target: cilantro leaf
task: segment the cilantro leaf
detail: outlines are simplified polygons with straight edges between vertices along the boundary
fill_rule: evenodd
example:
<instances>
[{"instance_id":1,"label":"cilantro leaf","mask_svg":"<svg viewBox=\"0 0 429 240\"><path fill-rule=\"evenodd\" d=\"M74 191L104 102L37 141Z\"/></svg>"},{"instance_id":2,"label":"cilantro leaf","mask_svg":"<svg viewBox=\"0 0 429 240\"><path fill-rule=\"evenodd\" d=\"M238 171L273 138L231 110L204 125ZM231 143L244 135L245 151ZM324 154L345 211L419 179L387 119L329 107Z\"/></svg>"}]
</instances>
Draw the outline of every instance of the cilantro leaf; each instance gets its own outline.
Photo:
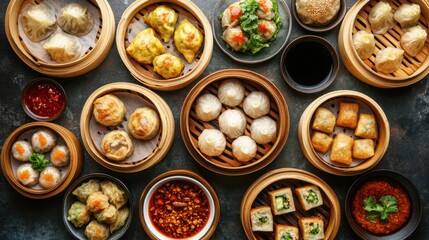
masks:
<instances>
[{"instance_id":1,"label":"cilantro leaf","mask_svg":"<svg viewBox=\"0 0 429 240\"><path fill-rule=\"evenodd\" d=\"M381 204L377 203L376 199L373 196L365 198L363 202L364 204L364 210L368 211L366 218L369 220L373 220L377 218L379 218L383 221L387 221L389 213L394 213L398 212L397 201L397 200L394 196L388 195L381 196L379 200Z\"/></svg>"},{"instance_id":2,"label":"cilantro leaf","mask_svg":"<svg viewBox=\"0 0 429 240\"><path fill-rule=\"evenodd\" d=\"M46 166L49 162L46 158L45 160L44 154L40 153L34 153L29 156L29 161L32 165L32 168L37 171L43 171L46 167Z\"/></svg>"}]
</instances>

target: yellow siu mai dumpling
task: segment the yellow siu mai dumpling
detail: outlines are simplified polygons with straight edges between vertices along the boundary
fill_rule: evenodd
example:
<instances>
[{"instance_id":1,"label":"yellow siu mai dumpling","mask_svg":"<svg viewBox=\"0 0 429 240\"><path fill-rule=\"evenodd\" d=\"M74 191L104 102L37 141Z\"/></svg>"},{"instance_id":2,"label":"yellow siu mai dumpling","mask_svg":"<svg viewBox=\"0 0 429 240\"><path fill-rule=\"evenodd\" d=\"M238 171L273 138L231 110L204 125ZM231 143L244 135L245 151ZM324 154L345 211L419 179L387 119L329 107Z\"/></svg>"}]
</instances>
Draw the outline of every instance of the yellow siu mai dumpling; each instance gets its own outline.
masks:
<instances>
[{"instance_id":1,"label":"yellow siu mai dumpling","mask_svg":"<svg viewBox=\"0 0 429 240\"><path fill-rule=\"evenodd\" d=\"M126 49L127 53L134 59L138 62L144 64L151 64L156 56L160 55L165 52L166 48L162 43L155 35L155 31L151 28L148 28L140 32L139 32L132 42Z\"/></svg>"},{"instance_id":2,"label":"yellow siu mai dumpling","mask_svg":"<svg viewBox=\"0 0 429 240\"><path fill-rule=\"evenodd\" d=\"M178 14L171 8L164 5L161 5L148 14L144 15L144 21L148 24L160 35L164 42L168 42L173 34L175 29L176 24L178 19Z\"/></svg>"},{"instance_id":3,"label":"yellow siu mai dumpling","mask_svg":"<svg viewBox=\"0 0 429 240\"><path fill-rule=\"evenodd\" d=\"M154 71L156 72L164 78L166 79L173 78L180 76L185 66L181 59L171 54L167 53L163 54L155 57L153 61Z\"/></svg>"},{"instance_id":4,"label":"yellow siu mai dumpling","mask_svg":"<svg viewBox=\"0 0 429 240\"><path fill-rule=\"evenodd\" d=\"M191 23L186 19L181 21L174 34L174 43L178 51L182 53L187 61L191 63L200 49L203 43L203 36L201 32Z\"/></svg>"}]
</instances>

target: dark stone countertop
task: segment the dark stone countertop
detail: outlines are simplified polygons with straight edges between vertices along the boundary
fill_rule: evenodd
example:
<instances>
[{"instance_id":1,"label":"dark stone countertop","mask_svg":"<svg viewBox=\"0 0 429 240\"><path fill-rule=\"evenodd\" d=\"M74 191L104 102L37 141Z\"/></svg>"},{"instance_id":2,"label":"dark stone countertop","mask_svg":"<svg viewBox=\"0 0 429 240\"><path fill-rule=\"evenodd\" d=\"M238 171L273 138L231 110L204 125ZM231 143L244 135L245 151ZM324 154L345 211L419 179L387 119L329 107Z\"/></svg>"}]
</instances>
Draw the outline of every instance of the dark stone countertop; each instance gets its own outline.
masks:
<instances>
[{"instance_id":1,"label":"dark stone countertop","mask_svg":"<svg viewBox=\"0 0 429 240\"><path fill-rule=\"evenodd\" d=\"M388 150L375 169L390 169L398 171L409 178L416 186L420 193L424 210L422 220L412 239L426 239L429 234L429 180L428 176L429 164L429 87L428 77L411 86L397 89L380 89L363 83L349 73L341 62L338 79L323 92L305 95L292 90L282 79L279 68L279 55L264 63L255 65L242 65L228 58L215 44L211 62L201 77L191 85L180 90L169 92L158 92L166 101L174 112L176 134L173 145L168 154L163 160L153 167L138 173L126 174L113 172L96 163L84 150L84 165L82 175L95 172L103 172L115 176L124 182L132 193L134 213L131 225L123 239L148 239L141 225L137 212L139 198L144 188L154 177L166 171L178 168L191 169L205 177L216 189L221 202L221 215L218 227L211 239L246 239L240 220L240 204L243 195L252 182L265 173L276 168L289 167L307 170L322 178L333 188L338 197L343 211L346 192L356 177L341 177L328 174L317 169L307 161L300 150L297 134L298 121L305 108L316 98L328 92L341 89L347 89L362 92L375 100L383 108L391 127L391 136ZM238 68L250 69L264 75L276 84L287 101L290 113L290 128L289 137L284 148L276 159L266 167L252 174L238 177L223 176L212 172L199 165L186 150L179 128L181 106L188 92L198 80L219 69ZM0 179L0 239L72 239L64 225L61 217L63 193L46 200L34 200L24 197L14 190L5 179L2 172ZM0 146L11 132L19 126L32 121L25 113L20 104L20 93L26 82L42 75L30 68L20 60L8 43L4 27L6 9L9 1L0 0L0 22L2 22L0 32L0 77ZM55 122L69 129L81 140L79 125L81 110L88 96L95 90L108 83L121 81L137 83L120 59L115 42L106 60L94 70L81 76L68 79L58 79L67 92L69 103L63 116ZM340 229L335 239L358 239L347 223L344 212L342 212ZM123 12L133 1L110 0L117 26ZM209 19L216 1L193 0L199 6ZM338 27L333 30L319 35L327 39L337 47ZM289 41L299 36L310 33L305 31L293 20L293 28ZM354 0L347 0L347 9L352 6ZM289 6L292 1L286 0Z\"/></svg>"}]
</instances>

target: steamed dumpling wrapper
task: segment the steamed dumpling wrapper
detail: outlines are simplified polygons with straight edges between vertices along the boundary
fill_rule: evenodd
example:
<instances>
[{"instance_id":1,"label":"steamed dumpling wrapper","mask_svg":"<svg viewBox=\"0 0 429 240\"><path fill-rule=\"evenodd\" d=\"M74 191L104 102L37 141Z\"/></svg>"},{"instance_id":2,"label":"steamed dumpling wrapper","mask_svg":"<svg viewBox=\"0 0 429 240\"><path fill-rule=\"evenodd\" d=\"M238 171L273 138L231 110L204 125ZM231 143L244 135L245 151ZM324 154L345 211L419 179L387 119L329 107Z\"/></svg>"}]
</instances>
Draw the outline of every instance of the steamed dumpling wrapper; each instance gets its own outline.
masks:
<instances>
[{"instance_id":1,"label":"steamed dumpling wrapper","mask_svg":"<svg viewBox=\"0 0 429 240\"><path fill-rule=\"evenodd\" d=\"M36 4L31 6L25 10L21 17L21 22L24 32L31 41L35 42L39 42L47 38L54 33L57 27L56 23L56 19L54 13L44 4Z\"/></svg>"},{"instance_id":2,"label":"steamed dumpling wrapper","mask_svg":"<svg viewBox=\"0 0 429 240\"><path fill-rule=\"evenodd\" d=\"M236 109L228 109L221 114L218 119L220 131L230 138L233 139L243 135L246 127L246 117L244 113L240 110Z\"/></svg>"},{"instance_id":3,"label":"steamed dumpling wrapper","mask_svg":"<svg viewBox=\"0 0 429 240\"><path fill-rule=\"evenodd\" d=\"M203 36L201 32L191 23L186 19L182 20L174 33L174 43L178 51L182 53L186 60L191 64L196 55L199 51L203 43Z\"/></svg>"},{"instance_id":4,"label":"steamed dumpling wrapper","mask_svg":"<svg viewBox=\"0 0 429 240\"><path fill-rule=\"evenodd\" d=\"M275 14L273 10L273 2L270 0L256 0L256 1L259 5L259 6L255 13L259 18L267 20L271 20L274 18Z\"/></svg>"},{"instance_id":5,"label":"steamed dumpling wrapper","mask_svg":"<svg viewBox=\"0 0 429 240\"><path fill-rule=\"evenodd\" d=\"M206 155L211 156L218 156L222 155L222 154L225 149L226 145L226 141L225 137L223 133L217 129L204 129L203 131L198 138L198 146L201 152Z\"/></svg>"},{"instance_id":6,"label":"steamed dumpling wrapper","mask_svg":"<svg viewBox=\"0 0 429 240\"><path fill-rule=\"evenodd\" d=\"M387 3L380 1L382 2L379 2L371 9L369 13L368 20L371 26L372 30L375 34L383 34L390 30L394 25L393 13L391 11L391 6Z\"/></svg>"},{"instance_id":7,"label":"steamed dumpling wrapper","mask_svg":"<svg viewBox=\"0 0 429 240\"><path fill-rule=\"evenodd\" d=\"M144 64L152 64L153 60L156 56L160 55L165 52L166 48L162 43L155 35L155 31L151 28L148 28L138 33L126 50L129 55L138 62Z\"/></svg>"},{"instance_id":8,"label":"steamed dumpling wrapper","mask_svg":"<svg viewBox=\"0 0 429 240\"><path fill-rule=\"evenodd\" d=\"M418 55L421 52L425 45L427 37L427 32L420 26L418 25L416 26L408 29L402 36L400 41L401 43L402 48L410 55L414 57Z\"/></svg>"},{"instance_id":9,"label":"steamed dumpling wrapper","mask_svg":"<svg viewBox=\"0 0 429 240\"><path fill-rule=\"evenodd\" d=\"M375 40L374 35L364 30L362 30L353 34L353 43L354 47L358 54L361 59L367 59L371 57L375 50Z\"/></svg>"},{"instance_id":10,"label":"steamed dumpling wrapper","mask_svg":"<svg viewBox=\"0 0 429 240\"><path fill-rule=\"evenodd\" d=\"M109 203L112 204L118 209L125 205L128 201L128 197L121 187L119 187L116 183L109 181L104 181L100 183L100 184L103 194L107 196L109 200Z\"/></svg>"},{"instance_id":11,"label":"steamed dumpling wrapper","mask_svg":"<svg viewBox=\"0 0 429 240\"><path fill-rule=\"evenodd\" d=\"M126 221L128 217L130 212L129 213L129 208L125 207L123 207L118 210L118 215L116 219L117 220L112 223L111 223L109 227L110 229L110 233L112 233L118 230L123 226L124 226Z\"/></svg>"},{"instance_id":12,"label":"steamed dumpling wrapper","mask_svg":"<svg viewBox=\"0 0 429 240\"><path fill-rule=\"evenodd\" d=\"M222 27L225 29L229 27L234 27L239 25L240 17L241 17L243 13L240 6L239 2L236 2L232 4L226 9L225 9L223 13L221 23L222 21Z\"/></svg>"},{"instance_id":13,"label":"steamed dumpling wrapper","mask_svg":"<svg viewBox=\"0 0 429 240\"><path fill-rule=\"evenodd\" d=\"M392 73L398 70L400 67L402 63L403 55L404 51L401 49L389 47L386 48L378 52L375 60L375 64L376 70L385 73Z\"/></svg>"},{"instance_id":14,"label":"steamed dumpling wrapper","mask_svg":"<svg viewBox=\"0 0 429 240\"><path fill-rule=\"evenodd\" d=\"M231 107L238 106L243 100L245 96L245 89L243 85L239 80L235 79L229 79L222 81L218 89L218 97L220 102L226 105Z\"/></svg>"},{"instance_id":15,"label":"steamed dumpling wrapper","mask_svg":"<svg viewBox=\"0 0 429 240\"><path fill-rule=\"evenodd\" d=\"M207 93L207 94L202 95L200 96L196 99L195 110L196 117L202 121L208 122L213 120L217 118L219 115L221 111L222 107L222 105L220 101L217 97L212 94Z\"/></svg>"},{"instance_id":16,"label":"steamed dumpling wrapper","mask_svg":"<svg viewBox=\"0 0 429 240\"><path fill-rule=\"evenodd\" d=\"M396 11L393 16L396 21L400 24L403 29L412 27L416 25L420 18L421 13L420 6L417 4L402 4Z\"/></svg>"},{"instance_id":17,"label":"steamed dumpling wrapper","mask_svg":"<svg viewBox=\"0 0 429 240\"><path fill-rule=\"evenodd\" d=\"M52 60L61 63L65 63L73 61L77 59L81 56L82 48L79 38L75 36L64 33L58 32L51 37L47 43L43 46L49 54Z\"/></svg>"},{"instance_id":18,"label":"steamed dumpling wrapper","mask_svg":"<svg viewBox=\"0 0 429 240\"><path fill-rule=\"evenodd\" d=\"M226 43L235 51L240 51L245 45L248 41L249 40L245 33L241 28L240 26L235 26L237 27L228 27L223 33L223 38Z\"/></svg>"},{"instance_id":19,"label":"steamed dumpling wrapper","mask_svg":"<svg viewBox=\"0 0 429 240\"><path fill-rule=\"evenodd\" d=\"M86 202L88 197L93 193L97 192L101 190L100 182L99 181L94 179L90 179L88 182L84 183L74 190L72 193L74 195L82 202Z\"/></svg>"},{"instance_id":20,"label":"steamed dumpling wrapper","mask_svg":"<svg viewBox=\"0 0 429 240\"><path fill-rule=\"evenodd\" d=\"M88 8L76 3L70 3L63 7L60 11L57 18L58 25L65 31L70 34L78 36L83 36L89 33L93 27L94 22L92 15L89 11Z\"/></svg>"},{"instance_id":21,"label":"steamed dumpling wrapper","mask_svg":"<svg viewBox=\"0 0 429 240\"><path fill-rule=\"evenodd\" d=\"M175 29L176 24L178 19L178 14L172 9L171 8L164 5L160 5L154 10L148 14L144 15L144 19L146 23L150 25L157 33L159 33L164 42L168 42L173 34Z\"/></svg>"},{"instance_id":22,"label":"steamed dumpling wrapper","mask_svg":"<svg viewBox=\"0 0 429 240\"><path fill-rule=\"evenodd\" d=\"M255 141L251 138L245 135L239 137L232 142L232 151L235 158L240 161L246 162L252 159L256 156L257 148Z\"/></svg>"}]
</instances>

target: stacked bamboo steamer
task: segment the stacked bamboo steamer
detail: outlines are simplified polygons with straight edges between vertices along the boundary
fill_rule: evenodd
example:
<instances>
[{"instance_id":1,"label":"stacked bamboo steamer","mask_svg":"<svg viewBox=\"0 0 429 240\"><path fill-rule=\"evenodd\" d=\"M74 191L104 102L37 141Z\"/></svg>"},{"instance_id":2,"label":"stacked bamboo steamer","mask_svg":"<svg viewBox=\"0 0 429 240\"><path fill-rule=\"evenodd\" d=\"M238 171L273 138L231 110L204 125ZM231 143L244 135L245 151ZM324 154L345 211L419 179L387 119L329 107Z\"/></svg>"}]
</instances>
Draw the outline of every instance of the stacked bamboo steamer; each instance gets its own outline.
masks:
<instances>
[{"instance_id":1,"label":"stacked bamboo steamer","mask_svg":"<svg viewBox=\"0 0 429 240\"><path fill-rule=\"evenodd\" d=\"M83 165L81 145L76 137L72 132L61 126L53 123L45 122L31 122L23 125L12 132L3 144L1 155L1 168L6 179L16 191L29 198L36 199L45 199L57 195L63 191L80 175ZM67 171L58 184L52 188L46 189L39 189L28 187L23 185L16 179L14 170L12 164L12 156L11 149L13 144L24 134L28 132L40 128L46 128L56 133L64 141L68 148L70 153L70 160Z\"/></svg>"},{"instance_id":2,"label":"stacked bamboo steamer","mask_svg":"<svg viewBox=\"0 0 429 240\"><path fill-rule=\"evenodd\" d=\"M99 25L94 25L91 31L88 35L95 36L95 39L91 39L90 47L76 60L66 63L60 63L46 60L40 52L43 51L43 47L39 45L32 45L28 44L23 40L27 38L20 30L20 15L25 8L34 3L28 0L14 0L9 3L6 13L5 24L5 30L7 38L11 46L20 59L31 68L47 76L62 78L66 78L78 76L88 72L100 65L107 56L113 43L115 30L115 22L113 12L107 0L88 0L88 5L94 8L94 11L98 13L94 18L100 18L95 21ZM59 9L61 5L68 3L63 1L46 0L42 3L49 4Z\"/></svg>"},{"instance_id":3,"label":"stacked bamboo steamer","mask_svg":"<svg viewBox=\"0 0 429 240\"><path fill-rule=\"evenodd\" d=\"M360 80L370 85L382 88L395 88L407 86L416 83L425 77L429 72L429 39L426 40L425 46L421 53L414 58L405 53L400 69L392 74L384 74L375 72L375 56L378 51L388 46L401 48L400 43L400 39L404 31L401 28L399 24L396 24L393 29L389 30L386 34L380 35L375 34L376 46L375 54L367 60L361 60L358 55L353 45L352 38L352 34L360 30L365 30L371 33L371 28L368 19L369 10L379 1L373 0L361 0L356 3L348 12L344 19L339 32L338 39L339 50L344 64L351 73ZM429 15L429 3L425 0L413 0L412 2L418 4L421 9L421 17L418 24L428 31ZM386 0L390 5L394 12L402 3L410 3L410 1L404 0Z\"/></svg>"}]
</instances>

